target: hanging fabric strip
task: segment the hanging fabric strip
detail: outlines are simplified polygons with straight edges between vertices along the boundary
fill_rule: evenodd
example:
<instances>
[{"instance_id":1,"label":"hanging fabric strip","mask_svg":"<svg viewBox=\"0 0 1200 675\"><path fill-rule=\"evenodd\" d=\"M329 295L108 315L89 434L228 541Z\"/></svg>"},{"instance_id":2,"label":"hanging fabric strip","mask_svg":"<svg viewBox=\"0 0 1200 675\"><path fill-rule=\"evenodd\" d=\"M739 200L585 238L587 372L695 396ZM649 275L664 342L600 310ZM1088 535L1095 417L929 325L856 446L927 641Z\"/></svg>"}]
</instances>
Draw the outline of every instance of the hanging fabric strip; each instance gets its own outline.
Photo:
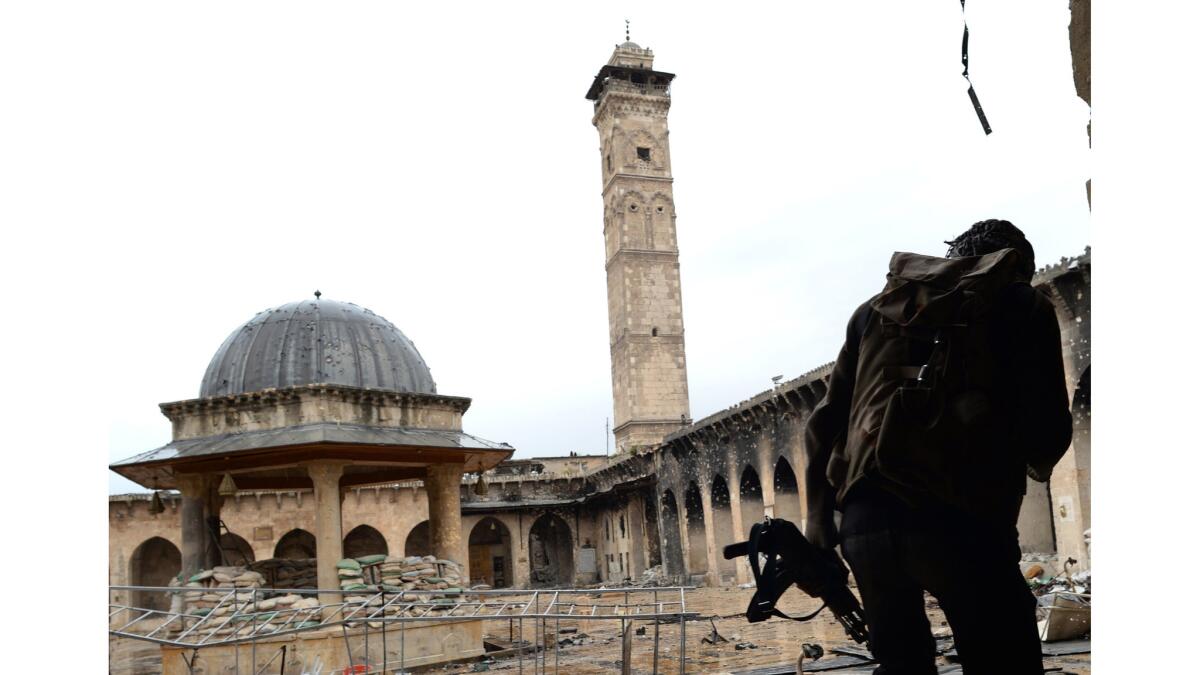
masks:
<instances>
[{"instance_id":1,"label":"hanging fabric strip","mask_svg":"<svg viewBox=\"0 0 1200 675\"><path fill-rule=\"evenodd\" d=\"M968 94L986 135L990 134L992 130L988 122L969 77L968 72L968 43L969 33L965 15L965 0L960 0L963 13L963 25L962 54L961 58L964 69L962 74L968 83Z\"/></svg>"}]
</instances>

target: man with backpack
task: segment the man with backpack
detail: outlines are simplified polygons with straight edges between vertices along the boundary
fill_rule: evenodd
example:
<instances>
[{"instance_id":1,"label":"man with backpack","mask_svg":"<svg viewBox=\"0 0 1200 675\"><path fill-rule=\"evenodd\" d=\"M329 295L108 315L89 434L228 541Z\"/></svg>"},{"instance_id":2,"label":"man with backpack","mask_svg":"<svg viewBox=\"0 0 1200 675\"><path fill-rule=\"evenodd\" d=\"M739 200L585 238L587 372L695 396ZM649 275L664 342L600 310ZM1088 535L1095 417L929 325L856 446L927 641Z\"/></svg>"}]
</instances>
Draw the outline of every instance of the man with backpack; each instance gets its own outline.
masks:
<instances>
[{"instance_id":1,"label":"man with backpack","mask_svg":"<svg viewBox=\"0 0 1200 675\"><path fill-rule=\"evenodd\" d=\"M886 287L853 313L824 398L811 416L806 431L807 536L816 546L830 550L840 543L863 600L878 675L934 675L935 644L925 612L924 591L936 597L948 620L966 674L1001 673L1012 675L1043 672L1033 597L1022 576L1016 524L1028 476L1043 482L1070 445L1072 426L1062 360L1060 332L1052 303L1030 285L1034 271L1034 250L1021 231L1006 220L979 221L951 243L946 259L901 252L892 257ZM840 526L835 526L834 510L842 512Z\"/></svg>"}]
</instances>

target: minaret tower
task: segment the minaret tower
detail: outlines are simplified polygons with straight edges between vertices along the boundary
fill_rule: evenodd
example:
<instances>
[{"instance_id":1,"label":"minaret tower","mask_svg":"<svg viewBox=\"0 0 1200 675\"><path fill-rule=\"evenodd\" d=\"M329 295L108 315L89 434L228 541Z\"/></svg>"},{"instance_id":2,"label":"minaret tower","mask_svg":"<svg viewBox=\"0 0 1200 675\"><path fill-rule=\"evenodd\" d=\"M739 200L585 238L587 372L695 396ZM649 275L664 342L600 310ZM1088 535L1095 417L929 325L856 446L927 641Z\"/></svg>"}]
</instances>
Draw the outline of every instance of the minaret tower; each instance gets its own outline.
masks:
<instances>
[{"instance_id":1,"label":"minaret tower","mask_svg":"<svg viewBox=\"0 0 1200 675\"><path fill-rule=\"evenodd\" d=\"M673 74L653 70L653 54L627 38L626 42L617 46L608 62L596 76L586 96L595 103L593 122L600 136L602 186L615 435L617 451L655 444L690 421L684 342L680 276L667 122Z\"/></svg>"}]
</instances>

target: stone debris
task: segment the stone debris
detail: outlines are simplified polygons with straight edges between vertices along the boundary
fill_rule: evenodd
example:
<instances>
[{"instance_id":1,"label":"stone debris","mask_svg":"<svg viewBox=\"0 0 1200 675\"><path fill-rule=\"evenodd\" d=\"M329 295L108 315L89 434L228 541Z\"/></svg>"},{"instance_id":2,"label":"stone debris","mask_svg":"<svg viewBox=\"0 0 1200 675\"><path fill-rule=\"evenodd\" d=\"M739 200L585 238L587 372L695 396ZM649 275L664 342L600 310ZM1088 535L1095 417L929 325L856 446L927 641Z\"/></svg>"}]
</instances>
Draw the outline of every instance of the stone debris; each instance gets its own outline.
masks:
<instances>
[{"instance_id":1,"label":"stone debris","mask_svg":"<svg viewBox=\"0 0 1200 675\"><path fill-rule=\"evenodd\" d=\"M669 581L666 577L666 575L662 565L656 565L646 569L643 573L640 580L640 585L644 587L651 586L659 586L666 585Z\"/></svg>"}]
</instances>

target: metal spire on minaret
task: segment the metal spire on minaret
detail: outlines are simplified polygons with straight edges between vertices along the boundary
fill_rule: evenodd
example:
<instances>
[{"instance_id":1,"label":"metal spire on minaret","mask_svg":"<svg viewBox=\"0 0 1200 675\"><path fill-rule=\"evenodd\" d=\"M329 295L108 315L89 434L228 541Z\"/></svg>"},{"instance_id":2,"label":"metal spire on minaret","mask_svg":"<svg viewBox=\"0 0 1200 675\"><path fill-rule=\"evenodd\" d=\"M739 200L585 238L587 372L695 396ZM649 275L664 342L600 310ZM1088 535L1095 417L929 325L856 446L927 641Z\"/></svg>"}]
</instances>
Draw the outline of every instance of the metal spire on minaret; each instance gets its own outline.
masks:
<instances>
[{"instance_id":1,"label":"metal spire on minaret","mask_svg":"<svg viewBox=\"0 0 1200 675\"><path fill-rule=\"evenodd\" d=\"M627 42L631 41L630 34L630 21L627 19L625 19L625 26L626 40Z\"/></svg>"}]
</instances>

